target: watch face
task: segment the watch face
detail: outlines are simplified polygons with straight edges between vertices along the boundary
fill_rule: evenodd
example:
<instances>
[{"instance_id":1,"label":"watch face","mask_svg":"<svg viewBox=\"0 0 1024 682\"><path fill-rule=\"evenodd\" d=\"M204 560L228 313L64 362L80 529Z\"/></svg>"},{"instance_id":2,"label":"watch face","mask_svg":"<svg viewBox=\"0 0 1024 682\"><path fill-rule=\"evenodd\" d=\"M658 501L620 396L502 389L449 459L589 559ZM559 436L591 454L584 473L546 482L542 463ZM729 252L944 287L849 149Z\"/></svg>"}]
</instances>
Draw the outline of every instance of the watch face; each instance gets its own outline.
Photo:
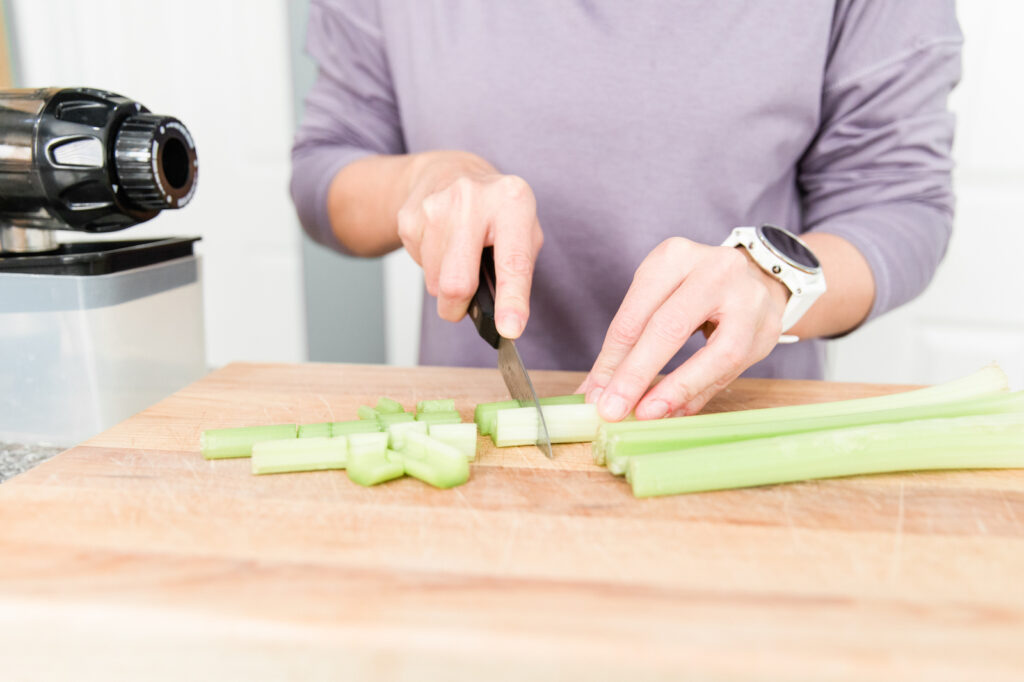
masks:
<instances>
[{"instance_id":1,"label":"watch face","mask_svg":"<svg viewBox=\"0 0 1024 682\"><path fill-rule=\"evenodd\" d=\"M805 270L820 270L820 263L814 254L797 238L786 230L769 225L764 225L758 228L758 233L767 246L793 265Z\"/></svg>"}]
</instances>

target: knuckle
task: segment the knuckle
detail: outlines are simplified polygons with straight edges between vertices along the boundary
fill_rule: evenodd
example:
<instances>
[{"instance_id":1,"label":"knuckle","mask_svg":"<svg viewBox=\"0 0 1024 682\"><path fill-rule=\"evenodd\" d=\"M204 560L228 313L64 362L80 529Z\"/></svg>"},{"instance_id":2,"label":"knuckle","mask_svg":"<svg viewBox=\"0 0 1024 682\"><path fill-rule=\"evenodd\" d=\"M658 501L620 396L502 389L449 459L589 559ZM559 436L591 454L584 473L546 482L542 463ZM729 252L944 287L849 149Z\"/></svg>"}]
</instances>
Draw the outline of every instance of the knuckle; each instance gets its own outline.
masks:
<instances>
[{"instance_id":1,"label":"knuckle","mask_svg":"<svg viewBox=\"0 0 1024 682\"><path fill-rule=\"evenodd\" d=\"M505 196L511 199L525 199L532 198L532 191L528 183L522 177L515 175L505 175L496 181L496 188Z\"/></svg>"},{"instance_id":2,"label":"knuckle","mask_svg":"<svg viewBox=\"0 0 1024 682\"><path fill-rule=\"evenodd\" d=\"M475 182L466 176L461 176L454 181L447 189L450 196L456 200L465 200L473 194L475 190Z\"/></svg>"},{"instance_id":3,"label":"knuckle","mask_svg":"<svg viewBox=\"0 0 1024 682\"><path fill-rule=\"evenodd\" d=\"M745 365L749 355L749 349L746 345L736 341L722 341L718 351L722 366L726 368L730 371L734 371L741 368Z\"/></svg>"},{"instance_id":4,"label":"knuckle","mask_svg":"<svg viewBox=\"0 0 1024 682\"><path fill-rule=\"evenodd\" d=\"M529 254L515 250L510 252L506 252L500 259L498 266L505 274L517 277L527 277L531 275L533 270L533 260Z\"/></svg>"},{"instance_id":5,"label":"knuckle","mask_svg":"<svg viewBox=\"0 0 1024 682\"><path fill-rule=\"evenodd\" d=\"M620 346L633 346L639 339L646 325L644 320L629 314L622 314L614 320L608 331L608 339L613 345Z\"/></svg>"},{"instance_id":6,"label":"knuckle","mask_svg":"<svg viewBox=\"0 0 1024 682\"><path fill-rule=\"evenodd\" d=\"M681 237L671 237L661 242L655 249L654 252L659 257L671 260L678 258L690 251L693 243L689 240Z\"/></svg>"},{"instance_id":7,"label":"knuckle","mask_svg":"<svg viewBox=\"0 0 1024 682\"><path fill-rule=\"evenodd\" d=\"M474 293L472 285L468 277L462 274L449 274L445 273L439 278L438 288L439 294L442 298L460 301L469 299Z\"/></svg>"},{"instance_id":8,"label":"knuckle","mask_svg":"<svg viewBox=\"0 0 1024 682\"><path fill-rule=\"evenodd\" d=\"M403 242L407 242L415 238L417 230L416 229L417 222L415 209L408 207L403 207L398 212L397 217L398 235Z\"/></svg>"},{"instance_id":9,"label":"knuckle","mask_svg":"<svg viewBox=\"0 0 1024 682\"><path fill-rule=\"evenodd\" d=\"M652 319L650 327L653 335L660 341L681 345L689 337L692 330L688 320L683 316L659 311Z\"/></svg>"}]
</instances>

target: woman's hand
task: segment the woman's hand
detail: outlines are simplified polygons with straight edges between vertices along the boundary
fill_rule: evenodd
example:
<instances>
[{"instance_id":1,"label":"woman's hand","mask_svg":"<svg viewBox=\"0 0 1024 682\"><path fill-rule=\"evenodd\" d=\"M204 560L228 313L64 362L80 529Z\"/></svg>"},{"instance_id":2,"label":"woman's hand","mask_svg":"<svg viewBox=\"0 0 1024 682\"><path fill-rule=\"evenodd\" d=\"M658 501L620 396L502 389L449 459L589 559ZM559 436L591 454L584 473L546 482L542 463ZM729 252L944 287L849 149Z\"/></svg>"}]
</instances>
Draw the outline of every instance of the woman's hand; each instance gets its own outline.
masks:
<instances>
[{"instance_id":1,"label":"woman's hand","mask_svg":"<svg viewBox=\"0 0 1024 682\"><path fill-rule=\"evenodd\" d=\"M639 419L657 419L673 413L694 414L716 393L735 379L748 367L767 356L778 341L788 292L784 286L759 268L741 249L709 246L674 237L661 243L642 262L624 299L607 332L601 352L581 388L605 420L618 421L634 409ZM705 329L707 344L652 388L651 382L696 330Z\"/></svg>"},{"instance_id":2,"label":"woman's hand","mask_svg":"<svg viewBox=\"0 0 1024 682\"><path fill-rule=\"evenodd\" d=\"M436 298L439 317L454 322L463 317L477 288L481 254L484 247L493 245L496 273L495 320L498 332L507 339L520 337L529 316L529 299L535 260L543 242L543 235L536 214L536 203L532 190L521 177L501 174L480 157L462 152L432 152L421 156L410 169L409 192L397 216L399 238L414 260L422 265L427 291Z\"/></svg>"}]
</instances>

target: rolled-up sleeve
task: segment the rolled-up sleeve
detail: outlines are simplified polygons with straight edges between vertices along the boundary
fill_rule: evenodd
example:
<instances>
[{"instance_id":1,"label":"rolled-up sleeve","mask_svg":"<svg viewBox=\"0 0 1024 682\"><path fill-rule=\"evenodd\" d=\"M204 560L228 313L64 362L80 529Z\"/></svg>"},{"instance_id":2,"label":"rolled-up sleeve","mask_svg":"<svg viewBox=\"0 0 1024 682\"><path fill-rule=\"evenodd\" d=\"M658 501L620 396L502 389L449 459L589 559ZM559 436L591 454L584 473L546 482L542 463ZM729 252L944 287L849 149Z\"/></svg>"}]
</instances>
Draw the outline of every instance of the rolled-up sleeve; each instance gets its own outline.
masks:
<instances>
[{"instance_id":1,"label":"rolled-up sleeve","mask_svg":"<svg viewBox=\"0 0 1024 682\"><path fill-rule=\"evenodd\" d=\"M310 7L305 49L318 66L316 81L306 97L304 113L292 149L291 195L304 230L317 242L340 251L346 250L334 235L327 210L327 195L332 180L344 166L367 155L404 153L404 144L375 0L313 0Z\"/></svg>"},{"instance_id":2,"label":"rolled-up sleeve","mask_svg":"<svg viewBox=\"0 0 1024 682\"><path fill-rule=\"evenodd\" d=\"M961 37L952 0L850 0L837 5L822 101L820 132L801 161L799 176L805 230L836 234L851 242L865 257L874 275L876 295L868 320L911 300L926 288L946 250L951 232L954 206L951 151L955 119L947 108L947 97L959 80Z\"/></svg>"}]
</instances>

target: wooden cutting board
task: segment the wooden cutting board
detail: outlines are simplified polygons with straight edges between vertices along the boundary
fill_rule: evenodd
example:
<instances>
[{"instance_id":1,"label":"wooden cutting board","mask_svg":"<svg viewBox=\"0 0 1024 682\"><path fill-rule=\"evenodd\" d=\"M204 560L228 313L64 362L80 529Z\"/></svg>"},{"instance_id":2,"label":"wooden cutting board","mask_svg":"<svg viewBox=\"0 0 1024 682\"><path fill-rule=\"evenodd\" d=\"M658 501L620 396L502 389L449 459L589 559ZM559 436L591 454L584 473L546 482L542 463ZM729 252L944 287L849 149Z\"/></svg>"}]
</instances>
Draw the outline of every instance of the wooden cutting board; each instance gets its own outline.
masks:
<instances>
[{"instance_id":1,"label":"wooden cutting board","mask_svg":"<svg viewBox=\"0 0 1024 682\"><path fill-rule=\"evenodd\" d=\"M625 483L590 463L589 445L557 446L553 463L532 447L498 450L484 444L468 485L442 492L408 478L367 490L350 483L343 471L253 477L247 459L206 462L197 450L204 428L353 418L357 406L388 394L410 407L419 399L453 397L467 420L475 403L505 397L495 370L239 364L226 367L90 441L0 486L0 679L202 680L365 679L510 680L579 679L932 680L1019 680L1024 678L1024 471L965 472L866 477L647 500L633 499ZM883 394L900 387L741 379L714 401L710 410L749 408ZM582 374L538 371L534 377L541 395L573 392Z\"/></svg>"}]
</instances>

